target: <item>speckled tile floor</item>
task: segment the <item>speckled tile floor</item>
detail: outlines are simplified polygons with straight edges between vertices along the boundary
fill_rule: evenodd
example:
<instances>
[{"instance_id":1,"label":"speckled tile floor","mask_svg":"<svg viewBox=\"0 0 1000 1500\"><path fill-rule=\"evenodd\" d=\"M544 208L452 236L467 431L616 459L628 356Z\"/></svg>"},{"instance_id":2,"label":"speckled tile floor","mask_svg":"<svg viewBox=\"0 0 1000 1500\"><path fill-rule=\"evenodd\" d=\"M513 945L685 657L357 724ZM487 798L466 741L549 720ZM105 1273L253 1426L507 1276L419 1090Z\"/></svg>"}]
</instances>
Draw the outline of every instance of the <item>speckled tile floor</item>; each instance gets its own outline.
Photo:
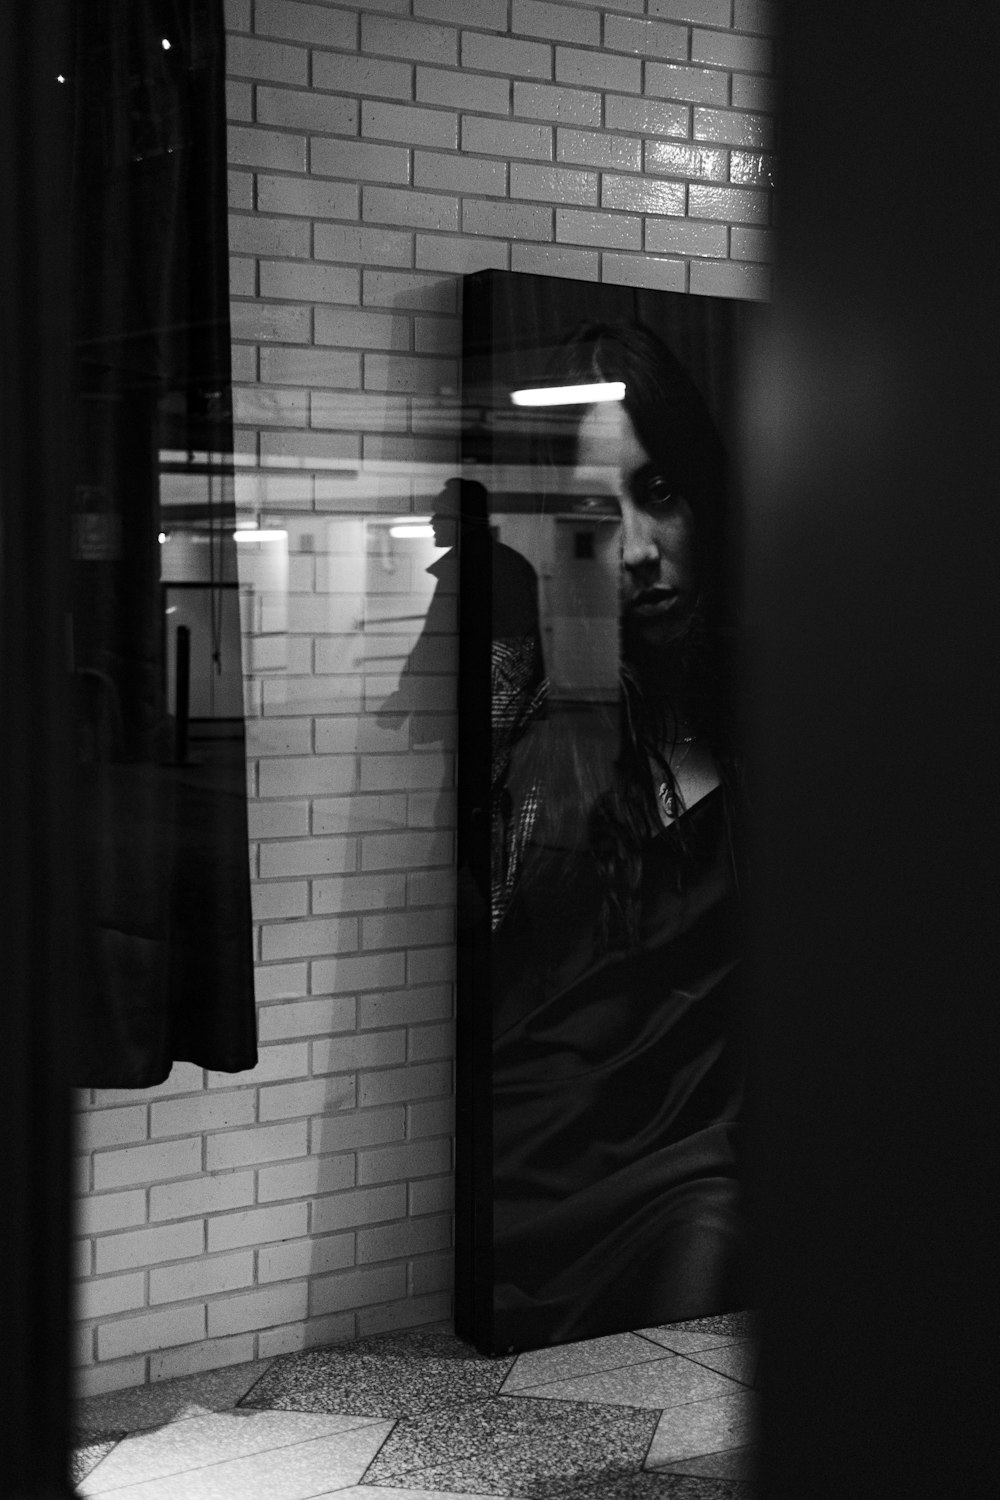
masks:
<instances>
[{"instance_id":1,"label":"speckled tile floor","mask_svg":"<svg viewBox=\"0 0 1000 1500\"><path fill-rule=\"evenodd\" d=\"M753 1483L755 1339L752 1314L735 1314L605 1337L505 1358L484 1358L443 1327L374 1337L79 1401L73 1474L79 1495L123 1500L450 1500L752 1500Z\"/></svg>"}]
</instances>

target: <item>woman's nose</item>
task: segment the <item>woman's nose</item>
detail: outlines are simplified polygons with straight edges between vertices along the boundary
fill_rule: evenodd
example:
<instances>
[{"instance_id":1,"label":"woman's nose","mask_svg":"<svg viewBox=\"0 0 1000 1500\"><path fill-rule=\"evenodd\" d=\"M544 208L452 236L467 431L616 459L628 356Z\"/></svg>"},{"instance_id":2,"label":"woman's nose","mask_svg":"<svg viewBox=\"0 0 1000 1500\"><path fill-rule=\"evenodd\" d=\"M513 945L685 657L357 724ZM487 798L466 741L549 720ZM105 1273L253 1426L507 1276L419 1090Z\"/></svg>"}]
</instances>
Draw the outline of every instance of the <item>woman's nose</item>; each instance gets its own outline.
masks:
<instances>
[{"instance_id":1,"label":"woman's nose","mask_svg":"<svg viewBox=\"0 0 1000 1500\"><path fill-rule=\"evenodd\" d=\"M621 501L620 505L621 513L621 545L622 565L628 572L647 572L658 563L659 557L651 519L629 501Z\"/></svg>"}]
</instances>

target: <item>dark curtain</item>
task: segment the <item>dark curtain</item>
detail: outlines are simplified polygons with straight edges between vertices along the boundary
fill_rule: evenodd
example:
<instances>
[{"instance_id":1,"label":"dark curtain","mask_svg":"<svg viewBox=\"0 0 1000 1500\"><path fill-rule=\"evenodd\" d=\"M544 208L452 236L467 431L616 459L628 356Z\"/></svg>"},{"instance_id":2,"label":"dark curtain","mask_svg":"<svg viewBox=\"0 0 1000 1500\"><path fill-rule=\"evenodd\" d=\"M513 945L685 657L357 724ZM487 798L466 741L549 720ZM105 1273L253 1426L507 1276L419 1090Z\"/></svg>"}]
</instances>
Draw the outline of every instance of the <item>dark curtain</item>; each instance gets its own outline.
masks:
<instances>
[{"instance_id":1,"label":"dark curtain","mask_svg":"<svg viewBox=\"0 0 1000 1500\"><path fill-rule=\"evenodd\" d=\"M164 1081L176 1059L224 1072L256 1064L243 717L188 726L183 690L168 697L168 651L173 650L160 567L161 535L169 524L160 494L164 465L183 471L192 499L181 518L209 566L211 676L241 681L240 641L233 611L222 611L224 584L236 578L232 465L223 17L221 0L87 0L77 6L73 191L75 375L72 651L78 773L82 1000L74 1082L88 1086L145 1087Z\"/></svg>"}]
</instances>

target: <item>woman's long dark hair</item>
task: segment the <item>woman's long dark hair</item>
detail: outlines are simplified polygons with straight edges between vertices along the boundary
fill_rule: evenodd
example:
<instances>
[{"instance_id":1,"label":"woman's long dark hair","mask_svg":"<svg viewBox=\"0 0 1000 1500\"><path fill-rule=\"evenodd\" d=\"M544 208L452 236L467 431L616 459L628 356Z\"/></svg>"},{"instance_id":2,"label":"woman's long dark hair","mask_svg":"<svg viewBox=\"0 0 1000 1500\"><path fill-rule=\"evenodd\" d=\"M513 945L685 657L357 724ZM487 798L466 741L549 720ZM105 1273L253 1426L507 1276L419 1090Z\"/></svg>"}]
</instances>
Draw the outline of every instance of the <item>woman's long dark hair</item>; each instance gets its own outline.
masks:
<instances>
[{"instance_id":1,"label":"woman's long dark hair","mask_svg":"<svg viewBox=\"0 0 1000 1500\"><path fill-rule=\"evenodd\" d=\"M640 939L642 850L661 827L650 761L672 795L678 794L669 756L683 733L693 733L711 750L722 779L732 849L733 813L742 788L732 722L733 605L730 578L726 455L708 408L687 372L653 332L641 324L582 324L558 351L550 375L553 384L623 381L625 409L653 464L690 508L693 520L693 550L698 590L696 608L684 640L674 646L668 675L664 650L653 648L622 624L616 760L609 768L587 741L581 744L558 728L557 715L538 722L525 740L510 779L514 800L530 784L538 813L519 877L523 889L556 881L585 844L599 871L602 894L597 937L597 951L635 947ZM683 725L670 679L683 682ZM678 822L675 836L683 859L684 833ZM576 426L587 408L578 409Z\"/></svg>"}]
</instances>

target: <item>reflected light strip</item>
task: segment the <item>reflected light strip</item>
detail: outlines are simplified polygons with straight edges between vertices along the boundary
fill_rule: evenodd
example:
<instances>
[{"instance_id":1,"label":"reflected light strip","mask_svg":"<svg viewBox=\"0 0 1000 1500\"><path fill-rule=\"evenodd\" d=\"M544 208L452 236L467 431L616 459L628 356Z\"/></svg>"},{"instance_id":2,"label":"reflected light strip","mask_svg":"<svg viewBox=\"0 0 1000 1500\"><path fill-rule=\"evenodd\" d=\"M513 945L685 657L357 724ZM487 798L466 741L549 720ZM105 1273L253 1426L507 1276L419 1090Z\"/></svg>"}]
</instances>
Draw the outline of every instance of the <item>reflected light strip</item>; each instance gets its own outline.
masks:
<instances>
[{"instance_id":1,"label":"reflected light strip","mask_svg":"<svg viewBox=\"0 0 1000 1500\"><path fill-rule=\"evenodd\" d=\"M390 537L402 539L406 538L415 539L433 538L434 530L432 526L427 524L402 524L390 526Z\"/></svg>"},{"instance_id":2,"label":"reflected light strip","mask_svg":"<svg viewBox=\"0 0 1000 1500\"><path fill-rule=\"evenodd\" d=\"M570 404L589 404L600 402L623 401L625 393L625 382L602 382L558 387L528 388L512 391L510 399L515 406L552 406Z\"/></svg>"},{"instance_id":3,"label":"reflected light strip","mask_svg":"<svg viewBox=\"0 0 1000 1500\"><path fill-rule=\"evenodd\" d=\"M236 542L254 542L286 540L288 535L287 530L275 529L237 529L233 534Z\"/></svg>"}]
</instances>

